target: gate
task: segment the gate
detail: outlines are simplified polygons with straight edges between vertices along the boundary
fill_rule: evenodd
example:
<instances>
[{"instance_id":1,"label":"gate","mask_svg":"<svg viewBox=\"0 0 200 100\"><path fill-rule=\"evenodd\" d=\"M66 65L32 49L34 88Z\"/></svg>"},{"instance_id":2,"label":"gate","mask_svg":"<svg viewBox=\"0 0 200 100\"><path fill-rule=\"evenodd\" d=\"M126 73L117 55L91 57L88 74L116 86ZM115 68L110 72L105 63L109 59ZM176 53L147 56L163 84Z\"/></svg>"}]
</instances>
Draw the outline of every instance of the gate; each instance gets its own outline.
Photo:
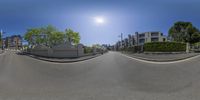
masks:
<instances>
[{"instance_id":1,"label":"gate","mask_svg":"<svg viewBox=\"0 0 200 100\"><path fill-rule=\"evenodd\" d=\"M194 43L196 44L191 44L190 47L190 51L193 52L200 52L200 43Z\"/></svg>"}]
</instances>

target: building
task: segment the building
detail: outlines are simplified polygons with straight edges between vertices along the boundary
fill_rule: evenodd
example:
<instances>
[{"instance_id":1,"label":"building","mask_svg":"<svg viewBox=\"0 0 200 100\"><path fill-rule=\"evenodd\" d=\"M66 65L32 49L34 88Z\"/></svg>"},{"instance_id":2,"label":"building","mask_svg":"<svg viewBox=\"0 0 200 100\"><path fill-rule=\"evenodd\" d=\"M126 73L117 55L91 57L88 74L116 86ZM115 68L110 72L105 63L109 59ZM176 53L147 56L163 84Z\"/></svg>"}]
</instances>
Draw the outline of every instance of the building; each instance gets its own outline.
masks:
<instances>
[{"instance_id":1,"label":"building","mask_svg":"<svg viewBox=\"0 0 200 100\"><path fill-rule=\"evenodd\" d=\"M132 47L135 43L134 35L129 34L128 37L128 47Z\"/></svg>"},{"instance_id":2,"label":"building","mask_svg":"<svg viewBox=\"0 0 200 100\"><path fill-rule=\"evenodd\" d=\"M162 34L164 33L158 32L148 32L140 33L136 32L135 35L135 37L134 37L136 45L143 45L144 43L153 42L163 42L167 41L167 37Z\"/></svg>"},{"instance_id":3,"label":"building","mask_svg":"<svg viewBox=\"0 0 200 100\"><path fill-rule=\"evenodd\" d=\"M112 46L109 44L103 44L100 46L108 50L114 50L114 46Z\"/></svg>"},{"instance_id":4,"label":"building","mask_svg":"<svg viewBox=\"0 0 200 100\"><path fill-rule=\"evenodd\" d=\"M123 48L126 48L136 46L141 46L145 44L143 43L154 42L161 42L170 41L167 37L162 34L164 33L158 32L147 32L141 33L135 32L135 34L130 34L129 33L128 38L122 39L124 40L118 41L115 45L115 50L119 50Z\"/></svg>"},{"instance_id":5,"label":"building","mask_svg":"<svg viewBox=\"0 0 200 100\"><path fill-rule=\"evenodd\" d=\"M114 46L114 50L116 51L120 50L121 42L119 40Z\"/></svg>"},{"instance_id":6,"label":"building","mask_svg":"<svg viewBox=\"0 0 200 100\"><path fill-rule=\"evenodd\" d=\"M15 50L23 48L22 47L22 37L19 35L12 35L14 36L7 37L4 39L5 43L4 41L5 48L10 49L17 49Z\"/></svg>"}]
</instances>

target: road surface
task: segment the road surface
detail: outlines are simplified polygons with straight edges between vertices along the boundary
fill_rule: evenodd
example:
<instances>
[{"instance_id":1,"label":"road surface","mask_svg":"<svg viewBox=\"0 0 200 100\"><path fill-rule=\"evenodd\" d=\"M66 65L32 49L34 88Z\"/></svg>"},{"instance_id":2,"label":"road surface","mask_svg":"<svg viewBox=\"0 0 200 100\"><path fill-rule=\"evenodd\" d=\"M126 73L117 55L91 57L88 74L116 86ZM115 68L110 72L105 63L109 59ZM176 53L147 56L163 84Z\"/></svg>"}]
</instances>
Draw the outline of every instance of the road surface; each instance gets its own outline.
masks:
<instances>
[{"instance_id":1,"label":"road surface","mask_svg":"<svg viewBox=\"0 0 200 100\"><path fill-rule=\"evenodd\" d=\"M18 55L11 51L7 51L6 53L0 55L0 100L200 100L200 58L196 58L188 61L170 64L156 64L143 62L128 58L116 52L110 52L96 58L89 60L81 62L65 64L53 63L42 61L22 55Z\"/></svg>"}]
</instances>

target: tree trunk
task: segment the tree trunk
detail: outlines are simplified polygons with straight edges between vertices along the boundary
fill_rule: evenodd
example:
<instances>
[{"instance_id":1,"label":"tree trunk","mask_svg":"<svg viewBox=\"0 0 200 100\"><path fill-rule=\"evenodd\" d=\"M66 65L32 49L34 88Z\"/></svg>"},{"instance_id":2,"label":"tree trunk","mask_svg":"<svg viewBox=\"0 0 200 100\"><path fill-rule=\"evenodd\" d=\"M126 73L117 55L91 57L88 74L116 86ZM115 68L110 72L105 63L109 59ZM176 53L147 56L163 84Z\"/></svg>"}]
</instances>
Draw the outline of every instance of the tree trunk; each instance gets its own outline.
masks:
<instances>
[{"instance_id":1,"label":"tree trunk","mask_svg":"<svg viewBox=\"0 0 200 100\"><path fill-rule=\"evenodd\" d=\"M190 49L190 45L188 41L186 44L186 53L189 53Z\"/></svg>"}]
</instances>

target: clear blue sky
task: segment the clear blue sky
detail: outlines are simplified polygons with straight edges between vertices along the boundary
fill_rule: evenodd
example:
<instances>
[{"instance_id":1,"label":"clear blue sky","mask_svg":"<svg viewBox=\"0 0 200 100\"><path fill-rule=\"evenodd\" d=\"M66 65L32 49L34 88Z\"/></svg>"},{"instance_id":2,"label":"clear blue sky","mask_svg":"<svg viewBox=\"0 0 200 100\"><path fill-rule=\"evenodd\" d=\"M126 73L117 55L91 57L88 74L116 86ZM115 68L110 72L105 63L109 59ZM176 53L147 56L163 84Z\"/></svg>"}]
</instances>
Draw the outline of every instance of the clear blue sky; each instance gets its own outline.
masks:
<instances>
[{"instance_id":1,"label":"clear blue sky","mask_svg":"<svg viewBox=\"0 0 200 100\"><path fill-rule=\"evenodd\" d=\"M94 43L109 43L113 44L119 39L118 35L123 32L126 37L128 34L132 34L136 31L142 32L151 31L160 31L167 35L169 27L172 26L175 21L189 21L193 23L196 27L200 28L200 0L97 0L35 0L0 0L0 28L7 32L6 36L7 35L18 34L24 34L27 28L38 27L45 26L50 24L56 26L60 31L64 31L67 28L71 28L76 31L80 32L81 37L81 41L83 44L90 45ZM103 16L105 23L98 25L95 22L93 18L97 16Z\"/></svg>"}]
</instances>

